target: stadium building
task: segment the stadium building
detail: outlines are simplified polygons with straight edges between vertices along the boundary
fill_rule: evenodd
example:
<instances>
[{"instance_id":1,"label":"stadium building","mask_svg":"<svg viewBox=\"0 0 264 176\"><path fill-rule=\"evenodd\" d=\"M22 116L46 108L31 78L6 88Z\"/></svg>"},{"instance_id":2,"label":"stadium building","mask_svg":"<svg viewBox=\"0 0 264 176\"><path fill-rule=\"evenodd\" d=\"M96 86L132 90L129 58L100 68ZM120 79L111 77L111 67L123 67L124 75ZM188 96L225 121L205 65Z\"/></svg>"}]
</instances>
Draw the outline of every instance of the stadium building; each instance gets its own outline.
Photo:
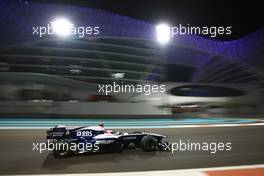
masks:
<instances>
[{"instance_id":1,"label":"stadium building","mask_svg":"<svg viewBox=\"0 0 264 176\"><path fill-rule=\"evenodd\" d=\"M166 45L162 45L156 41L155 24L141 21L124 16L107 12L101 10L61 5L54 5L43 3L12 3L0 2L0 10L1 26L6 26L0 28L0 70L1 90L0 95L2 112L8 113L13 112L14 102L17 111L31 112L34 104L35 113L40 112L70 114L118 114L134 113L133 107L139 109L137 113L156 114L170 114L171 112L168 108L203 105L218 107L252 107L260 109L264 99L264 75L263 70L264 62L263 58L264 54L264 28L234 41L219 41L195 35L179 35L175 37ZM99 27L100 31L97 35L89 35L64 38L52 35L39 36L34 34L33 27L47 26L56 17L64 17L69 19L77 26ZM167 86L166 93L147 96L133 93L102 95L98 93L98 84L113 84L113 82L121 84L137 85L152 84L163 84ZM110 110L117 106L123 106L123 112L114 112ZM25 108L25 102L30 104Z\"/></svg>"}]
</instances>

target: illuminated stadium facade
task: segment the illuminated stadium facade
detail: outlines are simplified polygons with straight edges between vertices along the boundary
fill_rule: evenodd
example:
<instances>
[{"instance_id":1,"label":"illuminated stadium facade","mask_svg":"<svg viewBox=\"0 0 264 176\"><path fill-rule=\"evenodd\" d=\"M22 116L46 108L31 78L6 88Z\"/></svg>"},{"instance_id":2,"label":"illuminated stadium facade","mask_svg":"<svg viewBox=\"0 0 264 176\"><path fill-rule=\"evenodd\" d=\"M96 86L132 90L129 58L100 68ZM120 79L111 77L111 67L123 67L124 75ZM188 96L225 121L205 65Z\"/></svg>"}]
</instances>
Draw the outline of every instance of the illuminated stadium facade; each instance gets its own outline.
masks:
<instances>
[{"instance_id":1,"label":"illuminated stadium facade","mask_svg":"<svg viewBox=\"0 0 264 176\"><path fill-rule=\"evenodd\" d=\"M173 38L167 46L161 46L156 40L155 25L127 17L99 10L86 8L38 3L10 3L0 2L0 10L1 26L5 25L5 28L0 28L1 36L0 72L1 83L8 84L19 83L24 85L30 83L48 84L58 86L60 91L63 87L83 89L87 90L98 84L110 84L114 81L132 84L143 83L147 81L166 82L183 82L204 83L231 84L251 84L263 93L264 87L264 79L262 68L264 64L263 55L264 33L263 29L235 41L218 41L194 35L179 35ZM32 34L32 26L46 26L50 21L59 16L68 17L77 26L100 26L100 34L95 37L88 36L81 38L71 37L64 39L53 36L38 37Z\"/></svg>"}]
</instances>

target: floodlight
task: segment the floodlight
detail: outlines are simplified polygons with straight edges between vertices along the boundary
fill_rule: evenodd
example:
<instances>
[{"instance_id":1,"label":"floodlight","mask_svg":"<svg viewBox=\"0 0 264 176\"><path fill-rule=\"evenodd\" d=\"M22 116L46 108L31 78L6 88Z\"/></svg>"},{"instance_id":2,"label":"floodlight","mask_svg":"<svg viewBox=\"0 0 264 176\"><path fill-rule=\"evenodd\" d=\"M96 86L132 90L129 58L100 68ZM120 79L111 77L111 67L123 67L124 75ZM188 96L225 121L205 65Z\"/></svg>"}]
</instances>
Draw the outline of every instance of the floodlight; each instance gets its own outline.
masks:
<instances>
[{"instance_id":1,"label":"floodlight","mask_svg":"<svg viewBox=\"0 0 264 176\"><path fill-rule=\"evenodd\" d=\"M54 31L57 35L65 37L71 34L71 32L73 25L70 21L64 18L59 18L51 22L52 28L53 26Z\"/></svg>"},{"instance_id":2,"label":"floodlight","mask_svg":"<svg viewBox=\"0 0 264 176\"><path fill-rule=\"evenodd\" d=\"M157 25L156 28L156 35L157 41L161 44L165 44L169 42L171 38L171 33L170 26L164 23Z\"/></svg>"}]
</instances>

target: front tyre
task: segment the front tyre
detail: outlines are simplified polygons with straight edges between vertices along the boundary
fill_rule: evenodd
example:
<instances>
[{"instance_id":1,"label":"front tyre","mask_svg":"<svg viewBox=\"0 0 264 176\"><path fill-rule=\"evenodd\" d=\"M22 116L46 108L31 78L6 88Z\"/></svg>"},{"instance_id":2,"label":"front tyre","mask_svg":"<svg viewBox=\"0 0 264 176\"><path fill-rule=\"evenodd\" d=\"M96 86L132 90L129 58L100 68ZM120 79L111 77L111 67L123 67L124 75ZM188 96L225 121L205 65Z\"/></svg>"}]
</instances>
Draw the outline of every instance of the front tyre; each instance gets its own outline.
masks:
<instances>
[{"instance_id":1,"label":"front tyre","mask_svg":"<svg viewBox=\"0 0 264 176\"><path fill-rule=\"evenodd\" d=\"M141 141L141 146L143 150L144 151L148 152L151 151L156 151L157 149L158 144L156 139L152 136L146 135L148 136L144 136Z\"/></svg>"}]
</instances>

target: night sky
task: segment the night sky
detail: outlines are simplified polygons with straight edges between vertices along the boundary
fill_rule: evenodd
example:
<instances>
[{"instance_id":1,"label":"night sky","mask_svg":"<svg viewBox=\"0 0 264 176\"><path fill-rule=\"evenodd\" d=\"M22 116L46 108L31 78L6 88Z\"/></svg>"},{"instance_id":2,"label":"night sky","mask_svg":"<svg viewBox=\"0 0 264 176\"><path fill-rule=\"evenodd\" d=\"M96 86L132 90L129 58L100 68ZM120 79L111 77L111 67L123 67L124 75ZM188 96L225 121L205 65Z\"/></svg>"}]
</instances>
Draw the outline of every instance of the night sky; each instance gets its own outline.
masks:
<instances>
[{"instance_id":1,"label":"night sky","mask_svg":"<svg viewBox=\"0 0 264 176\"><path fill-rule=\"evenodd\" d=\"M217 38L219 40L234 40L257 30L264 26L264 6L261 0L188 0L117 0L44 0L29 0L29 2L50 2L60 4L64 4L80 6L84 6L92 8L101 9L127 16L146 21L154 23L159 23L164 21L172 25L177 25L181 24L185 25L189 24L193 26L232 26L232 35L224 35Z\"/></svg>"}]
</instances>

